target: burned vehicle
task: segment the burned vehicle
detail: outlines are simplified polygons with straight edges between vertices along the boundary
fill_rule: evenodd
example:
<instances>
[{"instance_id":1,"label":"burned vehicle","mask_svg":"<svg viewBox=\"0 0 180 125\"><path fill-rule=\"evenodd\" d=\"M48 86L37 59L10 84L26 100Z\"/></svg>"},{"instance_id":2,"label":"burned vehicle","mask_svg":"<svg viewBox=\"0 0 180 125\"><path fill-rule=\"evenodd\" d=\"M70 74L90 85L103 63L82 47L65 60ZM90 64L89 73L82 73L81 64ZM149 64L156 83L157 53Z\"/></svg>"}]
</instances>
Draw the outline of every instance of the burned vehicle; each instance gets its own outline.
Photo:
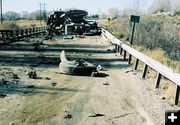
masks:
<instances>
[{"instance_id":1,"label":"burned vehicle","mask_svg":"<svg viewBox=\"0 0 180 125\"><path fill-rule=\"evenodd\" d=\"M90 21L83 19L89 14L86 11L82 10L71 10L65 11L59 10L61 11L56 11L51 14L48 18L47 22L48 30L48 34L63 34L67 35L72 34L72 35L77 34L81 35L85 33L89 33L96 34L100 33L100 29L96 21Z\"/></svg>"}]
</instances>

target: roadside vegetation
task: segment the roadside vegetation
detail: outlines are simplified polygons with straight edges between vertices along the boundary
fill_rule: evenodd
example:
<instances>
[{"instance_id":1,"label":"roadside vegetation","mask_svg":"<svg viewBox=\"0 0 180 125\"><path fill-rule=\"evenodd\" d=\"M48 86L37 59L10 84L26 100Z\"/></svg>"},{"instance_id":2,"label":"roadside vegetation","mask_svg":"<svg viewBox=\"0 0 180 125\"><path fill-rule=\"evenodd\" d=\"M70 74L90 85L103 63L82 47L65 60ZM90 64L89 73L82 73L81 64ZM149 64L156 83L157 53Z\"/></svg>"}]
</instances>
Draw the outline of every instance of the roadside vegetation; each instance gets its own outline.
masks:
<instances>
[{"instance_id":1,"label":"roadside vegetation","mask_svg":"<svg viewBox=\"0 0 180 125\"><path fill-rule=\"evenodd\" d=\"M12 29L13 30L25 28L33 27L44 26L45 24L45 22L44 21L36 20L15 20L13 21L4 21L3 24L0 25L0 30L8 30Z\"/></svg>"},{"instance_id":2,"label":"roadside vegetation","mask_svg":"<svg viewBox=\"0 0 180 125\"><path fill-rule=\"evenodd\" d=\"M149 56L172 69L176 72L180 73L180 4L179 0L169 1L171 0L155 0L149 8L147 13L146 14L135 9L124 9L121 16L119 16L117 12L117 8L111 9L109 15L105 16L102 17L104 18L99 20L100 25L105 28L118 38L122 40L124 42L129 42L131 38L132 30L133 23L130 22L130 15L141 15L140 22L141 23L136 24L135 33L135 34L132 47ZM112 17L113 14L113 19Z\"/></svg>"},{"instance_id":3,"label":"roadside vegetation","mask_svg":"<svg viewBox=\"0 0 180 125\"><path fill-rule=\"evenodd\" d=\"M134 45L132 46L140 51L153 58L161 63L166 65L171 68L176 72L180 72L180 16L172 16L174 17L166 16L161 17L155 16L141 16L141 20L139 24L136 25L135 37L134 38ZM109 31L117 37L127 43L130 39L132 31L132 24L129 20L130 17L126 16L123 16L116 19L110 21L106 19L102 20L99 21L100 24Z\"/></svg>"}]
</instances>

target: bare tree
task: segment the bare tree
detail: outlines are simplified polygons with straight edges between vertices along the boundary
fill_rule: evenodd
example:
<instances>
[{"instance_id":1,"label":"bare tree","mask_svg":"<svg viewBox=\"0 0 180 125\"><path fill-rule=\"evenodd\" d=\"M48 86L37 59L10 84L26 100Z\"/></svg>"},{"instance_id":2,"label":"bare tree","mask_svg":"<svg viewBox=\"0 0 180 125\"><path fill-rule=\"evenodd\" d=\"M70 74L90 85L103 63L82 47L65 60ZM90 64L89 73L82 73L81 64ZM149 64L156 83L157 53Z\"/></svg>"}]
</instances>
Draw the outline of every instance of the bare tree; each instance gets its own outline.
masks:
<instances>
[{"instance_id":1,"label":"bare tree","mask_svg":"<svg viewBox=\"0 0 180 125\"><path fill-rule=\"evenodd\" d=\"M149 14L154 14L158 12L167 12L171 11L171 4L170 0L154 0L153 4L150 6L149 11L148 9Z\"/></svg>"},{"instance_id":2,"label":"bare tree","mask_svg":"<svg viewBox=\"0 0 180 125\"><path fill-rule=\"evenodd\" d=\"M21 13L21 18L24 19L29 19L30 17L28 11L24 11L22 12Z\"/></svg>"},{"instance_id":3,"label":"bare tree","mask_svg":"<svg viewBox=\"0 0 180 125\"><path fill-rule=\"evenodd\" d=\"M4 19L9 20L16 20L21 18L20 14L12 11L9 11L4 14Z\"/></svg>"},{"instance_id":4,"label":"bare tree","mask_svg":"<svg viewBox=\"0 0 180 125\"><path fill-rule=\"evenodd\" d=\"M174 8L173 9L175 13L175 14L180 15L180 0L175 0L175 2L173 6Z\"/></svg>"},{"instance_id":5,"label":"bare tree","mask_svg":"<svg viewBox=\"0 0 180 125\"><path fill-rule=\"evenodd\" d=\"M108 9L108 13L111 19L114 19L118 17L118 15L119 11L117 7L112 7Z\"/></svg>"},{"instance_id":6,"label":"bare tree","mask_svg":"<svg viewBox=\"0 0 180 125\"><path fill-rule=\"evenodd\" d=\"M122 13L124 17L125 16L129 16L132 15L136 13L134 10L130 9L124 9Z\"/></svg>"}]
</instances>

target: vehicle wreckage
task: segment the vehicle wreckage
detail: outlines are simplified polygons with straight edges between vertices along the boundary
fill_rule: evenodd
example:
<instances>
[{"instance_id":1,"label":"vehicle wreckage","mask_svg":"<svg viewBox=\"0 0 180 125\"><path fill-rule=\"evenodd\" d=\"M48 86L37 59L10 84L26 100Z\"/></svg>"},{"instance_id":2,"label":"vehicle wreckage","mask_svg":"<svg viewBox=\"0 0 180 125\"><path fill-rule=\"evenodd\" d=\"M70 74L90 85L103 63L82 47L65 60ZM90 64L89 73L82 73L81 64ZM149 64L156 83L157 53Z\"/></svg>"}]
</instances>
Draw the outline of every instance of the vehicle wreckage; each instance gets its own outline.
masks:
<instances>
[{"instance_id":1,"label":"vehicle wreckage","mask_svg":"<svg viewBox=\"0 0 180 125\"><path fill-rule=\"evenodd\" d=\"M96 21L91 20L87 20L83 19L89 14L85 11L83 10L79 10L73 9L75 10L61 11L63 10L53 12L48 18L47 20L48 32L49 35L56 34L73 35L92 34L90 35L96 34L100 34L100 29Z\"/></svg>"},{"instance_id":2,"label":"vehicle wreckage","mask_svg":"<svg viewBox=\"0 0 180 125\"><path fill-rule=\"evenodd\" d=\"M63 74L74 75L92 76L95 76L97 74L99 69L94 65L86 61L82 60L75 60L71 61L67 60L67 59L65 55L65 51L63 50L60 55L60 58L61 62L59 64L59 72Z\"/></svg>"}]
</instances>

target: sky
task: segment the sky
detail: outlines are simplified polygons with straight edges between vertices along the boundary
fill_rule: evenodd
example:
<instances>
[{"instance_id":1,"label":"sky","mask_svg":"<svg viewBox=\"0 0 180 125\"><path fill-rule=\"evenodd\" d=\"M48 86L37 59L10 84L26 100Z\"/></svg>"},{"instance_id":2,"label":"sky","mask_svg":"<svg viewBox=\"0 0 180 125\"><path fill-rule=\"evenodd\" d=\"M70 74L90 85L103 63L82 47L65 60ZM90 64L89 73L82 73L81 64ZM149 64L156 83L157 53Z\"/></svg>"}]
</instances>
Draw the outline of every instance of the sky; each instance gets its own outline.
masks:
<instances>
[{"instance_id":1,"label":"sky","mask_svg":"<svg viewBox=\"0 0 180 125\"><path fill-rule=\"evenodd\" d=\"M117 7L120 11L126 8L132 9L133 8L137 7L137 2L138 0L3 0L3 12L11 11L18 12L26 11L31 12L37 10L39 10L39 3L46 3L46 10L51 11L60 9L64 10L65 9L74 8L86 10L91 14L103 13L107 13L108 9L112 7ZM139 5L140 10L147 11L147 10L150 6L152 4L153 0L139 0Z\"/></svg>"}]
</instances>

